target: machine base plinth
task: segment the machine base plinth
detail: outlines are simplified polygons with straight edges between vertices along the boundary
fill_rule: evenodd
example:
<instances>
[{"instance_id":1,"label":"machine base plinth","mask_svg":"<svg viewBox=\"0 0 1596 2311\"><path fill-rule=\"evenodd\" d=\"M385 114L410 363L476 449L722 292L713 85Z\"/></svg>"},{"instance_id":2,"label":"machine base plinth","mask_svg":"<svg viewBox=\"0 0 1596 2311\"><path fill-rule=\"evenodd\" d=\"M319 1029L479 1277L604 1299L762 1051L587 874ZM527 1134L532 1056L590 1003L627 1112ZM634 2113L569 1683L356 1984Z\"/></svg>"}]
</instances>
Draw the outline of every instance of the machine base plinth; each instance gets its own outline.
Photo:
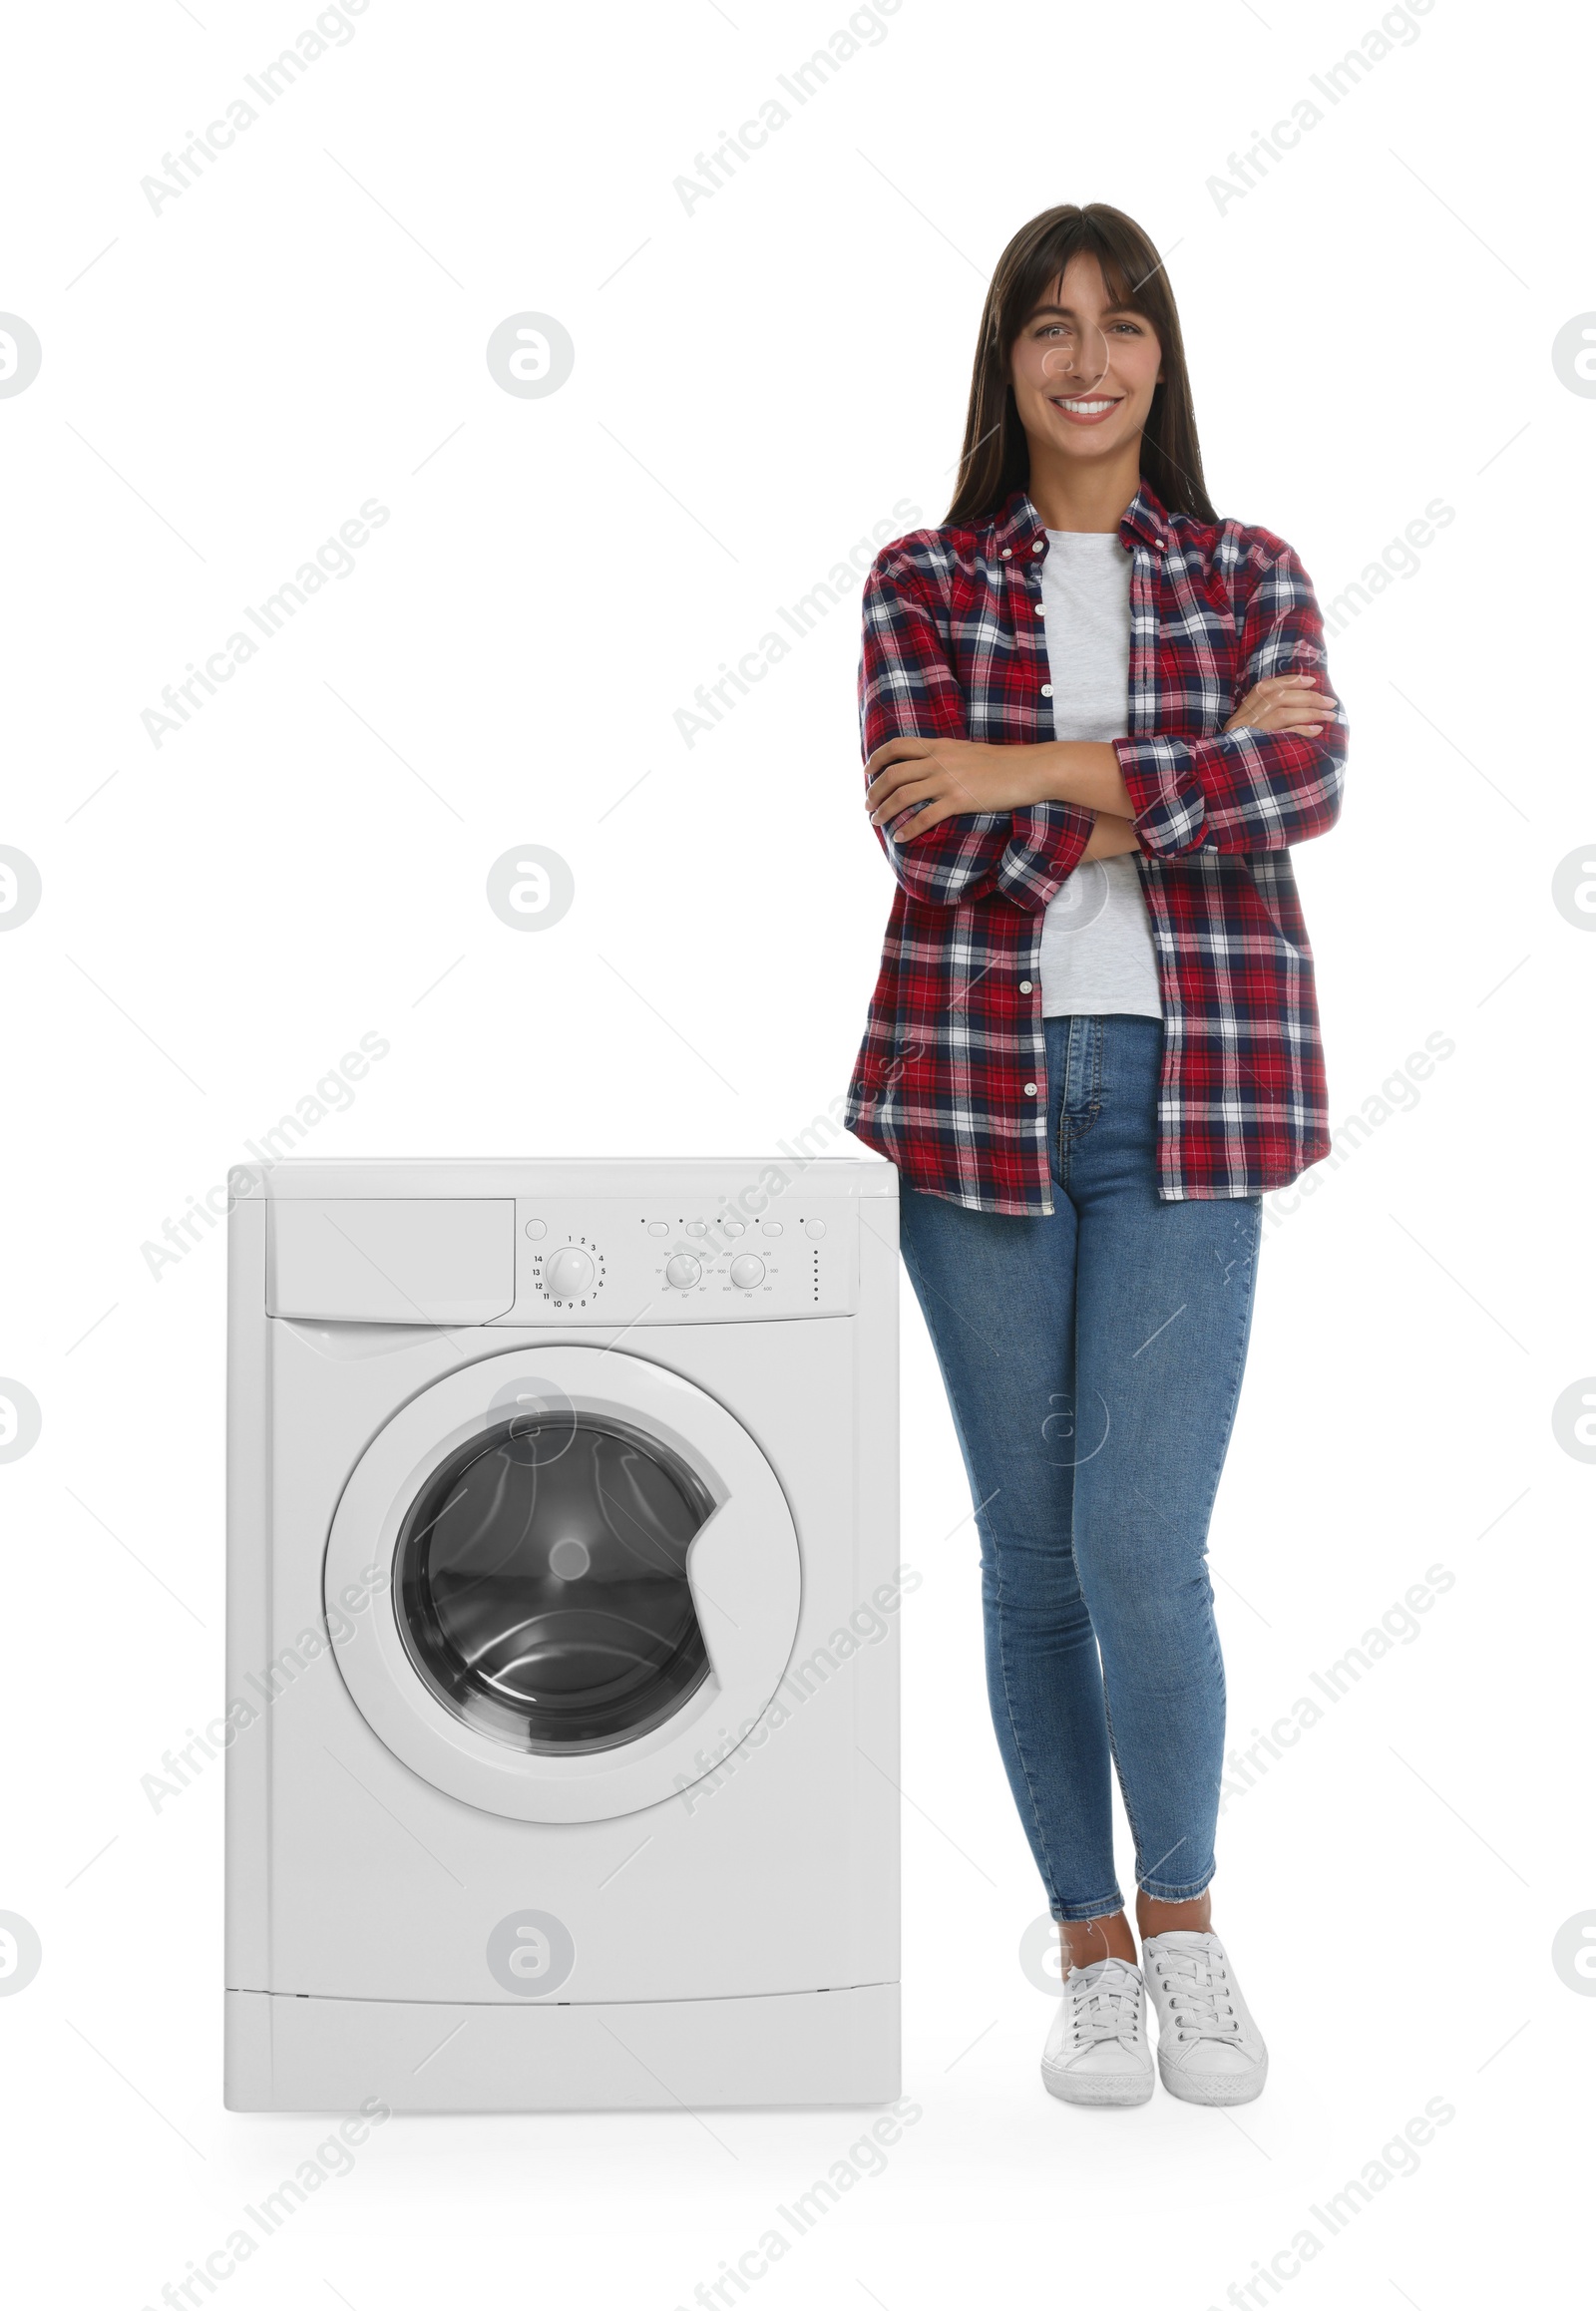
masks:
<instances>
[{"instance_id":1,"label":"machine base plinth","mask_svg":"<svg viewBox=\"0 0 1596 2311\"><path fill-rule=\"evenodd\" d=\"M785 1995L609 2004L456 2004L306 1997L242 1990L225 1992L225 2108L237 2112L355 2112L373 2098L396 2114L881 2105L900 2094L900 1993L896 1983Z\"/></svg>"}]
</instances>

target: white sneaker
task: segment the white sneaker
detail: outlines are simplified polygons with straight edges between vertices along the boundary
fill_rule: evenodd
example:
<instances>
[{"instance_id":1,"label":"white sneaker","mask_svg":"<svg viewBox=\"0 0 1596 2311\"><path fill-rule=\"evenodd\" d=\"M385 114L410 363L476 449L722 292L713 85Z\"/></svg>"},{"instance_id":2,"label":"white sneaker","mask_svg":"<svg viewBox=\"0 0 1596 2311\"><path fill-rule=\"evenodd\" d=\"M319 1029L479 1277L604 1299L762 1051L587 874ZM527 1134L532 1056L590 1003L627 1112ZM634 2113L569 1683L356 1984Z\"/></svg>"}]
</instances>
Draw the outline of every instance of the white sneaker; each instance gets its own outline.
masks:
<instances>
[{"instance_id":1,"label":"white sneaker","mask_svg":"<svg viewBox=\"0 0 1596 2311\"><path fill-rule=\"evenodd\" d=\"M1142 2104L1151 2098L1154 2082L1141 1968L1116 1958L1108 1958L1068 1973L1041 2060L1042 2080L1049 2094L1071 2103L1120 2106Z\"/></svg>"},{"instance_id":2,"label":"white sneaker","mask_svg":"<svg viewBox=\"0 0 1596 2311\"><path fill-rule=\"evenodd\" d=\"M1142 1951L1148 1990L1158 2016L1157 2066L1166 2090L1183 2101L1208 2106L1228 2106L1252 2101L1263 2091L1268 2069L1267 2049L1245 2003L1222 1943L1213 1932L1172 1931L1143 1940Z\"/></svg>"}]
</instances>

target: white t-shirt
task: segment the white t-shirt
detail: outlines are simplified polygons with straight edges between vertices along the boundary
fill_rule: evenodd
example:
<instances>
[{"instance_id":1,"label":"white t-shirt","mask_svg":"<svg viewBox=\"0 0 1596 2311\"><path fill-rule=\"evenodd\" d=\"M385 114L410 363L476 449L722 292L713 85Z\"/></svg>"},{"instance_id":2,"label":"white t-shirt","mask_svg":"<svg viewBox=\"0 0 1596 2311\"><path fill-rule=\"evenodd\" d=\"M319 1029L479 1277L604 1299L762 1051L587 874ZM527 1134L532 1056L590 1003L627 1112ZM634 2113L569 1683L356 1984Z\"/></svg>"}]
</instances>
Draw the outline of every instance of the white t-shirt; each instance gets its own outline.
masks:
<instances>
[{"instance_id":1,"label":"white t-shirt","mask_svg":"<svg viewBox=\"0 0 1596 2311\"><path fill-rule=\"evenodd\" d=\"M1129 583L1132 560L1115 533L1049 532L1040 580L1052 693L1053 735L1060 740L1106 741L1126 733L1130 628ZM1132 854L1080 864L1043 913L1040 976L1043 1015L1121 1013L1162 1016L1156 958L1136 857Z\"/></svg>"}]
</instances>

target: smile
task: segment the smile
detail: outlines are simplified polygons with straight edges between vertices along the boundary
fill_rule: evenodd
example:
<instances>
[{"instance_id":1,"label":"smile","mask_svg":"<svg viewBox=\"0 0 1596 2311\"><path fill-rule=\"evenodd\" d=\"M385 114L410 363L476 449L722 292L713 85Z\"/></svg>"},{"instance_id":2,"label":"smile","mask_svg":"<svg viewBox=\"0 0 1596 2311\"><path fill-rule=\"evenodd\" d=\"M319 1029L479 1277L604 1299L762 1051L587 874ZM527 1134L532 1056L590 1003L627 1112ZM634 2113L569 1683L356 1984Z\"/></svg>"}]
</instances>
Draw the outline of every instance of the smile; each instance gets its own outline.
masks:
<instances>
[{"instance_id":1,"label":"smile","mask_svg":"<svg viewBox=\"0 0 1596 2311\"><path fill-rule=\"evenodd\" d=\"M1052 406L1077 423L1095 423L1119 406L1120 397L1104 398L1084 398L1050 397Z\"/></svg>"}]
</instances>

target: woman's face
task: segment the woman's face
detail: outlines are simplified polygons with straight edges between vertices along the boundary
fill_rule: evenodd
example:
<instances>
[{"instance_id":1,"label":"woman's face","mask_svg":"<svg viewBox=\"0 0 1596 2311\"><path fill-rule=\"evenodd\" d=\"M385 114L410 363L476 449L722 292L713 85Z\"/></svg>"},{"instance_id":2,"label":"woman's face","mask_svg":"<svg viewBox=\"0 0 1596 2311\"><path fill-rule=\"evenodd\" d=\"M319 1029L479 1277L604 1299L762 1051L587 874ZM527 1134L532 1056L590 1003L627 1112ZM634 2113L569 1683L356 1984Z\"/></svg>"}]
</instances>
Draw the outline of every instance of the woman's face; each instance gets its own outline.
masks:
<instances>
[{"instance_id":1,"label":"woman's face","mask_svg":"<svg viewBox=\"0 0 1596 2311\"><path fill-rule=\"evenodd\" d=\"M1097 258L1077 253L1028 319L1010 349L1010 377L1022 426L1035 456L1038 447L1073 460L1097 460L1121 451L1142 434L1161 373L1161 348L1150 324L1142 314L1111 306Z\"/></svg>"}]
</instances>

